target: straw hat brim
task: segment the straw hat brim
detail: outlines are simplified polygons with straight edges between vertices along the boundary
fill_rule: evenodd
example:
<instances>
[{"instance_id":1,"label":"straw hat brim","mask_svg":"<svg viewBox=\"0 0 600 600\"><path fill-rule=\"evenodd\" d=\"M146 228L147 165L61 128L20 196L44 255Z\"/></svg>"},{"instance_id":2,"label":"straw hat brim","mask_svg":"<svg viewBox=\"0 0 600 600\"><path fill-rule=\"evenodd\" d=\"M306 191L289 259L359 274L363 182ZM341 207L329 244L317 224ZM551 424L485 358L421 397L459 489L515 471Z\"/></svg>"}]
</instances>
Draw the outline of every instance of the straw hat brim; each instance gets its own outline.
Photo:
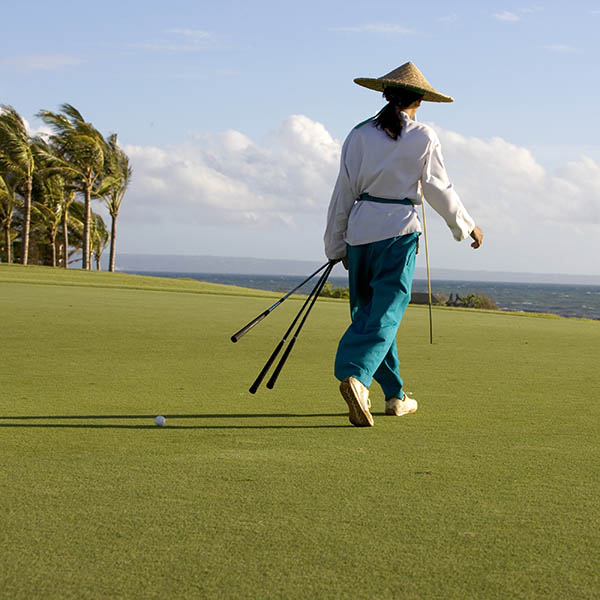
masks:
<instances>
[{"instance_id":1,"label":"straw hat brim","mask_svg":"<svg viewBox=\"0 0 600 600\"><path fill-rule=\"evenodd\" d=\"M358 78L354 79L355 83L366 88L382 92L384 91L385 87L400 87L419 93L424 94L422 100L432 102L452 102L455 100L451 97L443 94L432 88L419 87L402 83L383 77L381 78Z\"/></svg>"}]
</instances>

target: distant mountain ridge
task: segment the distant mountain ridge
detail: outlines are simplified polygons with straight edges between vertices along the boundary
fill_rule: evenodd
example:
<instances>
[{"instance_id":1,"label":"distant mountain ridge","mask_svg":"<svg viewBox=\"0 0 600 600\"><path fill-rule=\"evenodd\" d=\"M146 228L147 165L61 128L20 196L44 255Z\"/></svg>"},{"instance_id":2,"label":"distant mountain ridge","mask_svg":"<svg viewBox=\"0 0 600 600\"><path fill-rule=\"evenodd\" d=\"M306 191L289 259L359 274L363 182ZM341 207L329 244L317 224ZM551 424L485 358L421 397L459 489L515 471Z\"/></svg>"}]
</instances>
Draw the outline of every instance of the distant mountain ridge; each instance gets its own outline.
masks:
<instances>
[{"instance_id":1,"label":"distant mountain ridge","mask_svg":"<svg viewBox=\"0 0 600 600\"><path fill-rule=\"evenodd\" d=\"M325 262L279 259L267 259L248 257L233 257L198 255L162 255L118 254L117 259L117 270L124 271L177 273L218 273L260 275L307 275ZM552 283L600 285L600 275L580 275L541 273L486 271L471 271L454 269L432 268L432 279L437 280L484 281L507 282ZM417 269L415 275L416 279L424 279L426 275L425 269ZM343 276L345 272L340 264L334 271L334 275Z\"/></svg>"}]
</instances>

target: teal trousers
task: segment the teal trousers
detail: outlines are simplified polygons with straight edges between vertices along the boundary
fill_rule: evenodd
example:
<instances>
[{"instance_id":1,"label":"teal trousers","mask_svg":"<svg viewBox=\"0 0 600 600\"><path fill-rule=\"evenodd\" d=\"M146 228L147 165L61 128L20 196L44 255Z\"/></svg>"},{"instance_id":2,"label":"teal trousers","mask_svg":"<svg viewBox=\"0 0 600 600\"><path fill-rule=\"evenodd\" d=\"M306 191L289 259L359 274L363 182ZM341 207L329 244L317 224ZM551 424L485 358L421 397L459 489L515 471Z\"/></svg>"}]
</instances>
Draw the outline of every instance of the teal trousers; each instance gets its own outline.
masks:
<instances>
[{"instance_id":1,"label":"teal trousers","mask_svg":"<svg viewBox=\"0 0 600 600\"><path fill-rule=\"evenodd\" d=\"M396 341L397 331L410 297L419 233L405 235L358 246L347 246L347 254L350 296L351 324L340 340L335 361L335 375L340 381L352 375L369 388L374 378L380 384L386 399L403 397L403 382L399 372L399 362Z\"/></svg>"}]
</instances>

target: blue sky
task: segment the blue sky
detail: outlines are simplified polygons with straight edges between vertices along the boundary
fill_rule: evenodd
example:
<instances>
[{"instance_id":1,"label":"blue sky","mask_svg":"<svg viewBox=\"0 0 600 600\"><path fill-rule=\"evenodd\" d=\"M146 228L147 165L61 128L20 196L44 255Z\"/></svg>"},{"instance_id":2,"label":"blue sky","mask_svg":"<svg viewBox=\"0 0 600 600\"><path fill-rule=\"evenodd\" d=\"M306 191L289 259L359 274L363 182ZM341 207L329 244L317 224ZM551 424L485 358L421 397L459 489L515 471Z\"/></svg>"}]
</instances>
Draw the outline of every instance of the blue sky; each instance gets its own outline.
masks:
<instances>
[{"instance_id":1,"label":"blue sky","mask_svg":"<svg viewBox=\"0 0 600 600\"><path fill-rule=\"evenodd\" d=\"M424 104L418 117L439 129L449 173L465 204L486 234L486 246L476 253L453 241L445 225L431 215L432 259L439 267L600 274L600 131L598 114L600 2L426 2L420 3L331 1L281 2L198 1L77 3L64 1L22 2L5 5L0 30L0 102L13 105L37 130L41 125L33 115L42 108L56 110L63 101L73 104L104 133L115 132L133 160L134 180L120 219L120 248L123 252L232 255L317 259L322 256L321 237L330 190L335 180L340 143L354 124L375 113L382 105L380 95L352 84L356 76L379 76L411 59L435 88L456 98L453 104Z\"/></svg>"}]
</instances>

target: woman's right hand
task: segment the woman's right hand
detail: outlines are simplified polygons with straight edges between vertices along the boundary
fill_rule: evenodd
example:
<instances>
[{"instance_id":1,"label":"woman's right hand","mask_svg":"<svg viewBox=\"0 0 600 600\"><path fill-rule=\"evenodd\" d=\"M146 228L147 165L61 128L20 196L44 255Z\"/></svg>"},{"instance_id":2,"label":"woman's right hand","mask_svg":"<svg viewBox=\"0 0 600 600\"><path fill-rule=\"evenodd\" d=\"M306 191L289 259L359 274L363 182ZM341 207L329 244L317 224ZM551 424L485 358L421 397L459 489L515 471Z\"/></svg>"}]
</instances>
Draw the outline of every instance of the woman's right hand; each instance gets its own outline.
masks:
<instances>
[{"instance_id":1,"label":"woman's right hand","mask_svg":"<svg viewBox=\"0 0 600 600\"><path fill-rule=\"evenodd\" d=\"M342 262L343 265L346 270L348 270L348 263L347 256L345 256L345 257L337 259L330 259L330 262L334 264L334 265L340 262Z\"/></svg>"}]
</instances>

